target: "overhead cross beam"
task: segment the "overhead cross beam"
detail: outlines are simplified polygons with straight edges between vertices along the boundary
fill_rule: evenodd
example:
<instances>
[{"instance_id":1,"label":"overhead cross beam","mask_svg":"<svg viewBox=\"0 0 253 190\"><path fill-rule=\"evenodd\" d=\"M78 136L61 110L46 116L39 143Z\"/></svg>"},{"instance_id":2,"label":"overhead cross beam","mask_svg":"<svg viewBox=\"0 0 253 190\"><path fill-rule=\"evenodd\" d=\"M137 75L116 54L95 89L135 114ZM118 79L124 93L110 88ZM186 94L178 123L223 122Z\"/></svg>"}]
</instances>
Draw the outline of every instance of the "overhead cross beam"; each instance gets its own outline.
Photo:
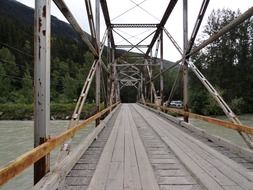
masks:
<instances>
[{"instance_id":1,"label":"overhead cross beam","mask_svg":"<svg viewBox=\"0 0 253 190\"><path fill-rule=\"evenodd\" d=\"M148 48L149 45L116 45L116 48L134 48L132 47L137 48Z\"/></svg>"},{"instance_id":2,"label":"overhead cross beam","mask_svg":"<svg viewBox=\"0 0 253 190\"><path fill-rule=\"evenodd\" d=\"M155 28L159 26L159 24L137 24L131 23L133 24L113 24L111 25L113 29L114 28Z\"/></svg>"},{"instance_id":3,"label":"overhead cross beam","mask_svg":"<svg viewBox=\"0 0 253 190\"><path fill-rule=\"evenodd\" d=\"M177 0L171 0L166 10L160 23L157 28L156 33L155 33L153 38L147 51L146 52L145 57L148 57L149 54L155 43L155 42L158 38L160 34L160 33L167 21L177 2Z\"/></svg>"}]
</instances>

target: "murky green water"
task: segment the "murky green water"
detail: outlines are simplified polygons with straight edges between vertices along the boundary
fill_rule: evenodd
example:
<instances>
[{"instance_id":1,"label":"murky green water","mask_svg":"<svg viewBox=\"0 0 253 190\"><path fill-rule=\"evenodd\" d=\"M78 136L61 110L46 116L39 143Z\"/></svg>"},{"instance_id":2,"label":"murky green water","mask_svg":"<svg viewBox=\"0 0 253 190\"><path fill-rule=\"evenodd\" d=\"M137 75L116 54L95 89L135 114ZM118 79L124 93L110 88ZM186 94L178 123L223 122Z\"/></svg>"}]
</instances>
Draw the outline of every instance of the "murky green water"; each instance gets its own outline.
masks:
<instances>
[{"instance_id":1,"label":"murky green water","mask_svg":"<svg viewBox=\"0 0 253 190\"><path fill-rule=\"evenodd\" d=\"M0 121L0 165L1 167L27 151L33 148L33 121ZM0 188L0 190L26 190L31 188L33 184L33 167L30 167L22 173ZM50 137L58 134L66 129L68 125L68 121L51 121L49 129ZM73 140L73 147L88 134L91 130L93 125L91 125L81 130L76 136ZM54 162L57 155L59 151L59 146L56 150L51 153L51 166L53 166L55 162Z\"/></svg>"},{"instance_id":2,"label":"murky green water","mask_svg":"<svg viewBox=\"0 0 253 190\"><path fill-rule=\"evenodd\" d=\"M222 137L238 145L242 146L247 147L247 146L240 135L239 134L239 133L234 130L222 127L216 125L210 124L206 122L194 119L190 119L190 122L194 125L200 128L205 130L210 134L211 134ZM253 127L253 114L247 114L239 116L240 121L244 124L249 126ZM224 116L221 116L216 118L224 120L228 119Z\"/></svg>"}]
</instances>

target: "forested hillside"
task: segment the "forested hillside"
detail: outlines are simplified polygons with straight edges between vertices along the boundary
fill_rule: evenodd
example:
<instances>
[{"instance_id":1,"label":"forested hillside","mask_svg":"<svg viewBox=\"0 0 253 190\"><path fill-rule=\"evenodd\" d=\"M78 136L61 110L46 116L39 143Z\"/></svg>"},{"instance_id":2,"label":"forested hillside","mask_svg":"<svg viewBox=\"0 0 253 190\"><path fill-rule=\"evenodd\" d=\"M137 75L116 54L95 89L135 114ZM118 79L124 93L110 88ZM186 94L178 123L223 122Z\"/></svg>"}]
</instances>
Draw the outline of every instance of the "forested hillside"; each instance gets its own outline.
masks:
<instances>
[{"instance_id":1,"label":"forested hillside","mask_svg":"<svg viewBox=\"0 0 253 190\"><path fill-rule=\"evenodd\" d=\"M0 103L32 103L33 101L32 97L33 59L33 9L25 6L15 1L9 0L1 1L0 12L0 96ZM86 75L89 69L93 59L91 54L87 51L87 47L78 38L69 25L53 17L52 16L51 63L51 102L73 102L78 96ZM90 97L90 102L92 98Z\"/></svg>"}]
</instances>

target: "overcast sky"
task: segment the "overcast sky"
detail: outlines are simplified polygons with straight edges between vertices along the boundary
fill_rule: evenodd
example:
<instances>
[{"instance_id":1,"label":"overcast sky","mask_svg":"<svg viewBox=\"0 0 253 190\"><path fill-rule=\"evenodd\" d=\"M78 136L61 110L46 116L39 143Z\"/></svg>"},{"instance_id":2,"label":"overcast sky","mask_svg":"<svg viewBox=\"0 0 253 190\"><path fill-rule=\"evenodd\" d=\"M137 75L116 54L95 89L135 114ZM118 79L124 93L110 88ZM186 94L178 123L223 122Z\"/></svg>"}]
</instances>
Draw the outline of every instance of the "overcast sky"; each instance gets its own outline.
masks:
<instances>
[{"instance_id":1,"label":"overcast sky","mask_svg":"<svg viewBox=\"0 0 253 190\"><path fill-rule=\"evenodd\" d=\"M110 16L113 23L159 23L166 8L169 1L167 0L107 0L108 7ZM224 8L228 8L234 10L240 9L242 13L249 8L253 6L253 0L210 0L210 2L201 28L198 34L200 34L203 27L206 23L208 17L213 9ZM182 28L182 0L179 0L173 12L167 22L166 27L167 29L181 46L182 46L183 33ZM73 14L77 19L79 23L86 32L89 32L84 0L65 0L67 5ZM152 32L152 30L142 29L127 29L129 30L118 29L117 32L127 38L133 43L137 43L143 38ZM197 16L201 5L203 0L188 0L189 37L190 36ZM181 57L166 38L164 44L164 53L165 58L175 61ZM53 2L52 5L51 14L62 20L66 21L64 17L54 4ZM115 33L115 39L116 43L123 44L129 44L123 40L120 36ZM34 0L17 0L31 7L34 7ZM101 39L105 30L105 26L103 21L101 21ZM95 0L91 0L94 9L94 4ZM146 45L147 43L151 38L146 39ZM127 12L121 16L118 16L125 12ZM137 3L139 6L135 7ZM102 18L102 12L101 14L101 20Z\"/></svg>"}]
</instances>

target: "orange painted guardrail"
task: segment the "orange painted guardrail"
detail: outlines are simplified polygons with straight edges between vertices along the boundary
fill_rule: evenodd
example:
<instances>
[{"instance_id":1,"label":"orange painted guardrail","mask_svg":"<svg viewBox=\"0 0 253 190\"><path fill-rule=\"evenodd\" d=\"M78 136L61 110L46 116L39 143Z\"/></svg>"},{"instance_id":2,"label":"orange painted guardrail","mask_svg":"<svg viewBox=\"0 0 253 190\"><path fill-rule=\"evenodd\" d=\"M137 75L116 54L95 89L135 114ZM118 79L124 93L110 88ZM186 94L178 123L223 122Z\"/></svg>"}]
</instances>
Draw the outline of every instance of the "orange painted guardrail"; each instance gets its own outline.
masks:
<instances>
[{"instance_id":1,"label":"orange painted guardrail","mask_svg":"<svg viewBox=\"0 0 253 190\"><path fill-rule=\"evenodd\" d=\"M206 122L227 128L235 130L240 132L244 132L244 133L253 135L253 127L248 126L244 125L237 124L231 123L231 122L218 119L210 117L197 114L189 112L185 112L184 110L180 109L173 108L169 108L164 106L159 106L151 103L147 103L146 101L145 105L146 105L157 108L161 108L161 110L165 110L172 113L176 113L180 115L187 115L192 118L199 119Z\"/></svg>"},{"instance_id":2,"label":"orange painted guardrail","mask_svg":"<svg viewBox=\"0 0 253 190\"><path fill-rule=\"evenodd\" d=\"M69 129L57 136L53 137L49 139L44 143L33 149L25 153L19 157L2 168L0 170L0 185L2 185L20 173L31 165L33 164L41 158L45 156L58 146L60 145L67 140L73 137L78 131L94 121L119 104L119 102L118 102L96 114L89 118L83 121L79 124Z\"/></svg>"}]
</instances>

